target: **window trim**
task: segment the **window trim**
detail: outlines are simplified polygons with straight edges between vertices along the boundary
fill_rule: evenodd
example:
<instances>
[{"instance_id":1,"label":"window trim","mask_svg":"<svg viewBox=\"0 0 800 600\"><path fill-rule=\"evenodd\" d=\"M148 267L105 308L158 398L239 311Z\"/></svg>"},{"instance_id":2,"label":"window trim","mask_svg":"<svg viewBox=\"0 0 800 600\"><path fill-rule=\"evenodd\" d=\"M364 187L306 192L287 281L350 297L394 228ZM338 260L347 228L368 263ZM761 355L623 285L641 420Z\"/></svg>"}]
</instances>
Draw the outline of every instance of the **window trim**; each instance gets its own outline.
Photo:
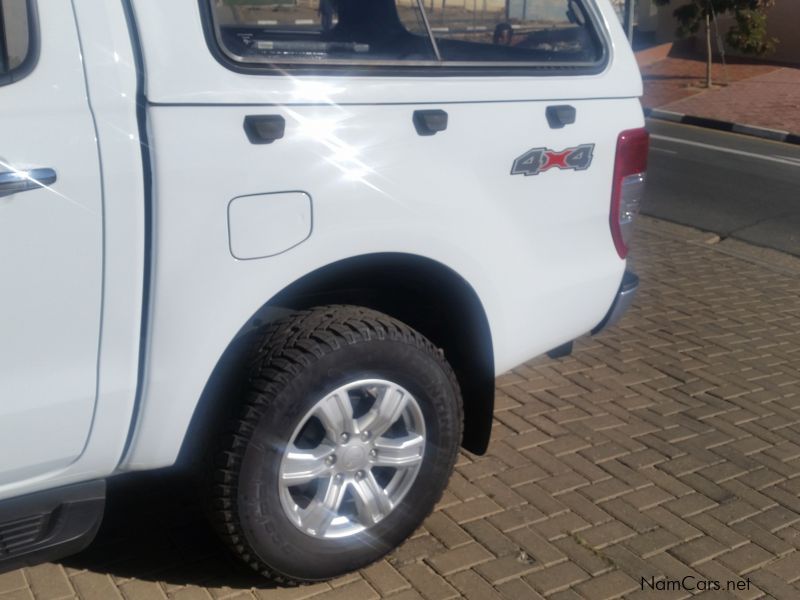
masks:
<instances>
[{"instance_id":1,"label":"window trim","mask_svg":"<svg viewBox=\"0 0 800 600\"><path fill-rule=\"evenodd\" d=\"M312 59L292 58L273 61L266 57L261 60L239 56L231 52L222 41L221 32L213 13L212 0L199 0L202 25L208 48L216 60L225 67L237 73L270 75L375 76L531 76L596 75L605 71L611 61L612 44L602 16L594 0L579 0L586 11L590 24L590 32L600 50L598 61L586 62L560 61L538 62L465 61L427 60L423 61L389 60ZM422 2L418 1L434 53L439 56L435 38Z\"/></svg>"},{"instance_id":2,"label":"window trim","mask_svg":"<svg viewBox=\"0 0 800 600\"><path fill-rule=\"evenodd\" d=\"M13 69L5 73L0 74L0 87L18 82L28 76L35 68L38 63L40 52L40 39L38 13L36 0L27 0L28 36L28 50L27 54L21 63Z\"/></svg>"}]
</instances>

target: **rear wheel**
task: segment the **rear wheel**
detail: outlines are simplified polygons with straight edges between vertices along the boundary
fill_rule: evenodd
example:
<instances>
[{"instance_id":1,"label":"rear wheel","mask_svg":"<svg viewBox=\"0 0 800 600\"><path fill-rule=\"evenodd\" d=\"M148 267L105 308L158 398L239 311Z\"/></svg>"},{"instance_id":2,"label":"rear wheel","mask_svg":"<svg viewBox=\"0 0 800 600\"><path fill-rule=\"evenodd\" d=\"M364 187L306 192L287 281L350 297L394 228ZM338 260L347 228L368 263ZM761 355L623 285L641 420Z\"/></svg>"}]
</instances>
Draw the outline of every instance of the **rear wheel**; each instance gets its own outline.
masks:
<instances>
[{"instance_id":1,"label":"rear wheel","mask_svg":"<svg viewBox=\"0 0 800 600\"><path fill-rule=\"evenodd\" d=\"M461 438L462 416L460 393L452 371L439 350L413 329L381 313L352 306L333 306L301 312L270 326L257 352L240 413L217 453L216 484L213 489L215 521L224 538L239 556L265 575L287 581L312 581L330 578L369 564L399 544L419 526L441 496L451 473Z\"/></svg>"}]
</instances>

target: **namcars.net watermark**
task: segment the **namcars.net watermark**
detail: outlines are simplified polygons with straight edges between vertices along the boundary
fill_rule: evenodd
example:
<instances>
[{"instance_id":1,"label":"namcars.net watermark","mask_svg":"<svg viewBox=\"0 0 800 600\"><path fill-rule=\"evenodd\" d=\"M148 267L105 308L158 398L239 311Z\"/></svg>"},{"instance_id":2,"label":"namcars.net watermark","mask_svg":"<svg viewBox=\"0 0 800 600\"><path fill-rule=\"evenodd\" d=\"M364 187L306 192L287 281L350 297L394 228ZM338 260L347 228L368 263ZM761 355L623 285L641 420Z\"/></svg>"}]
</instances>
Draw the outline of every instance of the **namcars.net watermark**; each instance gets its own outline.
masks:
<instances>
[{"instance_id":1,"label":"namcars.net watermark","mask_svg":"<svg viewBox=\"0 0 800 600\"><path fill-rule=\"evenodd\" d=\"M746 591L751 589L751 582L749 578L743 579L721 581L717 580L701 579L691 575L687 575L681 579L657 579L654 577L647 578L641 577L641 591L681 591L694 592L717 591Z\"/></svg>"}]
</instances>

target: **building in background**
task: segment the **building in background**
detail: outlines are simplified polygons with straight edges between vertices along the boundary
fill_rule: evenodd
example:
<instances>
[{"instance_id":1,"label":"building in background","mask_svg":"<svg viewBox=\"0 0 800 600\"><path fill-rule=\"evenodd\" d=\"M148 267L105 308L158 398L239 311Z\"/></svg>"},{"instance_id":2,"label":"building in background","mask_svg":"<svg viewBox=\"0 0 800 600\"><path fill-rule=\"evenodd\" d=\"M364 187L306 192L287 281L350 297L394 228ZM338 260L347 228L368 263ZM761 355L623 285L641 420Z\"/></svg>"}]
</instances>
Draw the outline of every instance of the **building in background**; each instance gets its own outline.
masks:
<instances>
[{"instance_id":1,"label":"building in background","mask_svg":"<svg viewBox=\"0 0 800 600\"><path fill-rule=\"evenodd\" d=\"M768 12L768 34L779 41L774 53L761 57L767 60L771 60L800 65L800 37L797 33L800 22L800 0L776 0L776 5ZM635 2L636 38L638 45L655 45L674 41L676 37L677 22L673 16L674 9L684 3L680 0L673 0L668 6L656 6L654 0L631 0ZM734 22L731 16L722 16L717 20L722 40L727 30ZM737 53L726 48L726 53L734 55ZM612 0L616 7L616 0Z\"/></svg>"}]
</instances>

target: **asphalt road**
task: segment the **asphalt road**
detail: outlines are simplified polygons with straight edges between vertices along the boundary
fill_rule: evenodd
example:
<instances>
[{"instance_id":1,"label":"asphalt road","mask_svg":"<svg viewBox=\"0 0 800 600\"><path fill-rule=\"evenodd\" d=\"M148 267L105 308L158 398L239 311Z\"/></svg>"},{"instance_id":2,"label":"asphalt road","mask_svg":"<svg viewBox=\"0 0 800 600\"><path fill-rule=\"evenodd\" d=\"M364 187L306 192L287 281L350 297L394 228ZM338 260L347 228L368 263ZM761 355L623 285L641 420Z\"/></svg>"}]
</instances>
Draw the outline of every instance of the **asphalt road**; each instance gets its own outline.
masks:
<instances>
[{"instance_id":1,"label":"asphalt road","mask_svg":"<svg viewBox=\"0 0 800 600\"><path fill-rule=\"evenodd\" d=\"M652 134L647 189L641 212L649 215L716 233L723 239L729 237L800 256L800 146L662 121L648 120L648 128Z\"/></svg>"}]
</instances>

